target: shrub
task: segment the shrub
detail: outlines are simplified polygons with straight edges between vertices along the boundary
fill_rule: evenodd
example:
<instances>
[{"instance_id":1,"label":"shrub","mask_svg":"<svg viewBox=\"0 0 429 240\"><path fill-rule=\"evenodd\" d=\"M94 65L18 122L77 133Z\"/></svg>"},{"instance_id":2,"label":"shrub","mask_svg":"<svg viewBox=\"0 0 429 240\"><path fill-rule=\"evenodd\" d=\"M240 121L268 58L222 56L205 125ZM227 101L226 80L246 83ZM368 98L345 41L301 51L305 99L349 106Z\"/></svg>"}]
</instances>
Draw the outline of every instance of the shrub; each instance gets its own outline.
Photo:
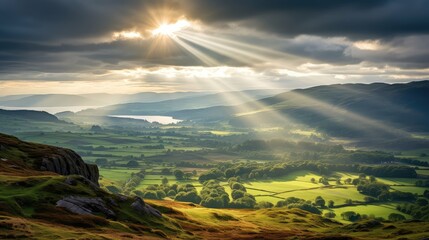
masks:
<instances>
[{"instance_id":1,"label":"shrub","mask_svg":"<svg viewBox=\"0 0 429 240\"><path fill-rule=\"evenodd\" d=\"M173 197L177 194L176 193L173 189L171 190L169 190L167 194L167 196L172 197Z\"/></svg>"},{"instance_id":2,"label":"shrub","mask_svg":"<svg viewBox=\"0 0 429 240\"><path fill-rule=\"evenodd\" d=\"M233 190L231 194L232 199L234 200L240 198L244 196L245 192L244 192L240 190Z\"/></svg>"},{"instance_id":3,"label":"shrub","mask_svg":"<svg viewBox=\"0 0 429 240\"><path fill-rule=\"evenodd\" d=\"M355 222L353 221L357 221L361 219L361 218L360 214L357 213L353 211L346 211L341 214L341 217L345 220Z\"/></svg>"},{"instance_id":4,"label":"shrub","mask_svg":"<svg viewBox=\"0 0 429 240\"><path fill-rule=\"evenodd\" d=\"M405 216L404 216L401 214L395 213L391 213L390 215L389 213L388 219L391 221L402 221L406 219Z\"/></svg>"},{"instance_id":5,"label":"shrub","mask_svg":"<svg viewBox=\"0 0 429 240\"><path fill-rule=\"evenodd\" d=\"M175 199L176 201L191 202L198 204L201 202L201 197L199 196L198 195L196 191L192 191L188 192L179 192L175 197Z\"/></svg>"},{"instance_id":6,"label":"shrub","mask_svg":"<svg viewBox=\"0 0 429 240\"><path fill-rule=\"evenodd\" d=\"M272 208L274 205L270 202L264 201L260 201L262 202L258 202L256 207L260 209L267 208Z\"/></svg>"},{"instance_id":7,"label":"shrub","mask_svg":"<svg viewBox=\"0 0 429 240\"><path fill-rule=\"evenodd\" d=\"M325 201L321 196L317 196L315 200L315 205L316 205L323 208L324 206L325 208Z\"/></svg>"},{"instance_id":8,"label":"shrub","mask_svg":"<svg viewBox=\"0 0 429 240\"><path fill-rule=\"evenodd\" d=\"M334 212L330 211L328 213L327 211L324 215L324 217L329 218L335 218L336 214Z\"/></svg>"},{"instance_id":9,"label":"shrub","mask_svg":"<svg viewBox=\"0 0 429 240\"><path fill-rule=\"evenodd\" d=\"M143 198L152 199L159 199L156 191L155 191L149 190L151 191L145 191L143 195Z\"/></svg>"}]
</instances>

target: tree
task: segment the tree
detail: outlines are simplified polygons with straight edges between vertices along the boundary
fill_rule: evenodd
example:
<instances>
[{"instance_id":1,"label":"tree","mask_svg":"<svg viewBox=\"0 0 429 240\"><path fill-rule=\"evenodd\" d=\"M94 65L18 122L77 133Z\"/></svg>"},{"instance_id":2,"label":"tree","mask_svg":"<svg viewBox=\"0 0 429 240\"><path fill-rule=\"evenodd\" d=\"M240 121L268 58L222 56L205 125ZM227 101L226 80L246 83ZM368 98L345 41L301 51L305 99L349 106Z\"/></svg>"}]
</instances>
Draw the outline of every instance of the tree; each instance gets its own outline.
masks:
<instances>
[{"instance_id":1,"label":"tree","mask_svg":"<svg viewBox=\"0 0 429 240\"><path fill-rule=\"evenodd\" d=\"M164 175L171 175L171 169L168 168L164 168L161 170L161 174Z\"/></svg>"},{"instance_id":2,"label":"tree","mask_svg":"<svg viewBox=\"0 0 429 240\"><path fill-rule=\"evenodd\" d=\"M346 199L345 202L346 205L352 205L353 203L352 199Z\"/></svg>"},{"instance_id":3,"label":"tree","mask_svg":"<svg viewBox=\"0 0 429 240\"><path fill-rule=\"evenodd\" d=\"M237 182L236 182L231 185L231 189L236 190L240 190L245 192L246 190L246 188L241 184Z\"/></svg>"},{"instance_id":4,"label":"tree","mask_svg":"<svg viewBox=\"0 0 429 240\"><path fill-rule=\"evenodd\" d=\"M355 222L353 221L357 221L361 219L361 218L360 214L357 213L353 211L346 211L341 214L341 217L345 220Z\"/></svg>"},{"instance_id":5,"label":"tree","mask_svg":"<svg viewBox=\"0 0 429 240\"><path fill-rule=\"evenodd\" d=\"M98 125L92 125L90 131L97 132L101 132L102 130L102 128Z\"/></svg>"},{"instance_id":6,"label":"tree","mask_svg":"<svg viewBox=\"0 0 429 240\"><path fill-rule=\"evenodd\" d=\"M317 196L315 200L315 205L316 205L323 208L324 206L325 208L325 201L321 196Z\"/></svg>"},{"instance_id":7,"label":"tree","mask_svg":"<svg viewBox=\"0 0 429 240\"><path fill-rule=\"evenodd\" d=\"M255 208L253 207L257 204L256 203L255 199L248 195L244 195L246 196L234 200L230 203L230 207L235 208Z\"/></svg>"},{"instance_id":8,"label":"tree","mask_svg":"<svg viewBox=\"0 0 429 240\"><path fill-rule=\"evenodd\" d=\"M224 202L221 197L209 197L204 199L203 199L200 204L203 206L211 208L223 208L224 206Z\"/></svg>"},{"instance_id":9,"label":"tree","mask_svg":"<svg viewBox=\"0 0 429 240\"><path fill-rule=\"evenodd\" d=\"M372 197L366 196L365 195L364 200L366 203L371 203L376 201L376 199Z\"/></svg>"},{"instance_id":10,"label":"tree","mask_svg":"<svg viewBox=\"0 0 429 240\"><path fill-rule=\"evenodd\" d=\"M242 198L244 196L245 192L240 190L232 190L231 195L231 196L233 199L234 200L240 198Z\"/></svg>"},{"instance_id":11,"label":"tree","mask_svg":"<svg viewBox=\"0 0 429 240\"><path fill-rule=\"evenodd\" d=\"M176 201L191 202L198 204L201 202L201 198L202 197L198 196L197 192L193 191L189 191L191 192L179 192L175 197L175 199Z\"/></svg>"},{"instance_id":12,"label":"tree","mask_svg":"<svg viewBox=\"0 0 429 240\"><path fill-rule=\"evenodd\" d=\"M328 211L330 212L326 212L324 215L324 217L329 218L335 218L336 214L332 211Z\"/></svg>"},{"instance_id":13,"label":"tree","mask_svg":"<svg viewBox=\"0 0 429 240\"><path fill-rule=\"evenodd\" d=\"M158 199L162 199L166 197L166 195L164 191L162 190L157 190L156 193L157 191L157 195Z\"/></svg>"},{"instance_id":14,"label":"tree","mask_svg":"<svg viewBox=\"0 0 429 240\"><path fill-rule=\"evenodd\" d=\"M330 208L334 207L334 201L333 200L329 200L328 203L328 207Z\"/></svg>"},{"instance_id":15,"label":"tree","mask_svg":"<svg viewBox=\"0 0 429 240\"><path fill-rule=\"evenodd\" d=\"M406 220L405 216L404 216L401 214L395 213L391 213L390 215L389 213L388 219L391 221L401 221Z\"/></svg>"},{"instance_id":16,"label":"tree","mask_svg":"<svg viewBox=\"0 0 429 240\"><path fill-rule=\"evenodd\" d=\"M416 200L416 204L420 206L427 206L429 202L427 202L429 201L423 198L419 198Z\"/></svg>"},{"instance_id":17,"label":"tree","mask_svg":"<svg viewBox=\"0 0 429 240\"><path fill-rule=\"evenodd\" d=\"M178 169L175 169L173 173L176 179L178 180L182 180L184 177L184 172Z\"/></svg>"},{"instance_id":18,"label":"tree","mask_svg":"<svg viewBox=\"0 0 429 240\"><path fill-rule=\"evenodd\" d=\"M345 184L351 184L352 180L351 178L346 178L348 179L344 180Z\"/></svg>"},{"instance_id":19,"label":"tree","mask_svg":"<svg viewBox=\"0 0 429 240\"><path fill-rule=\"evenodd\" d=\"M130 161L125 165L130 168L135 168L139 166L139 163L137 161L133 160Z\"/></svg>"},{"instance_id":20,"label":"tree","mask_svg":"<svg viewBox=\"0 0 429 240\"><path fill-rule=\"evenodd\" d=\"M184 179L188 180L192 178L193 174L188 172L184 174Z\"/></svg>"},{"instance_id":21,"label":"tree","mask_svg":"<svg viewBox=\"0 0 429 240\"><path fill-rule=\"evenodd\" d=\"M105 158L97 158L95 162L96 164L96 165L100 166L104 166L108 165L108 160Z\"/></svg>"},{"instance_id":22,"label":"tree","mask_svg":"<svg viewBox=\"0 0 429 240\"><path fill-rule=\"evenodd\" d=\"M158 199L158 196L156 191L149 190L151 191L145 191L143 195L143 198L152 199Z\"/></svg>"},{"instance_id":23,"label":"tree","mask_svg":"<svg viewBox=\"0 0 429 240\"><path fill-rule=\"evenodd\" d=\"M169 181L165 176L162 180L162 184L165 185L167 185Z\"/></svg>"},{"instance_id":24,"label":"tree","mask_svg":"<svg viewBox=\"0 0 429 240\"><path fill-rule=\"evenodd\" d=\"M314 183L316 183L316 179L315 178L311 178L311 182Z\"/></svg>"},{"instance_id":25,"label":"tree","mask_svg":"<svg viewBox=\"0 0 429 240\"><path fill-rule=\"evenodd\" d=\"M168 191L167 196L172 197L174 197L176 194L175 190L172 189Z\"/></svg>"},{"instance_id":26,"label":"tree","mask_svg":"<svg viewBox=\"0 0 429 240\"><path fill-rule=\"evenodd\" d=\"M270 202L264 201L259 202L257 204L257 208L261 209L266 208L272 208L274 205Z\"/></svg>"}]
</instances>

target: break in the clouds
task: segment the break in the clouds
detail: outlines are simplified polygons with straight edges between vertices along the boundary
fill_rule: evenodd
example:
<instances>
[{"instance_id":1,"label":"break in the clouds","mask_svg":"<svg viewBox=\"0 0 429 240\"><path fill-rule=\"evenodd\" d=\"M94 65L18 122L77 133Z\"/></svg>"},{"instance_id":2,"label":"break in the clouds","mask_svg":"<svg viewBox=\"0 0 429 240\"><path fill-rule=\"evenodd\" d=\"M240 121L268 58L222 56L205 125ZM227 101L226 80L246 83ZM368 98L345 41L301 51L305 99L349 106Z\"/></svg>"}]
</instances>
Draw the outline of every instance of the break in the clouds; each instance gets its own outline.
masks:
<instances>
[{"instance_id":1,"label":"break in the clouds","mask_svg":"<svg viewBox=\"0 0 429 240\"><path fill-rule=\"evenodd\" d=\"M39 92L50 92L57 91L70 92L77 91L80 83L88 91L107 91L134 92L144 90L164 91L187 90L209 90L221 86L234 89L274 87L291 88L338 82L408 81L429 78L429 20L426 16L429 2L424 0L365 0L355 1L333 0L328 1L312 0L237 0L233 1L225 0L44 0L33 1L21 0L0 0L0 90L2 95L27 92L37 82ZM155 31L161 24L171 24ZM102 82L103 88L95 88Z\"/></svg>"}]
</instances>

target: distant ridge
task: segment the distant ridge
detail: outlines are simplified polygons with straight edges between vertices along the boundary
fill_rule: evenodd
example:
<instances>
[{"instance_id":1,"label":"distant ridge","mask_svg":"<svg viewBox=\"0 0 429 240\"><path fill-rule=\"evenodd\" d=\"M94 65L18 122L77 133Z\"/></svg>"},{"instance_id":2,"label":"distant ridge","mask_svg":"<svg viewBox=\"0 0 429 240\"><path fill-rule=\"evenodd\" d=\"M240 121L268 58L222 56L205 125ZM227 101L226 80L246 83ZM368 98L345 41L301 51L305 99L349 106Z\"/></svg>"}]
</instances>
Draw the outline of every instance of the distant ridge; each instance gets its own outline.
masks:
<instances>
[{"instance_id":1,"label":"distant ridge","mask_svg":"<svg viewBox=\"0 0 429 240\"><path fill-rule=\"evenodd\" d=\"M288 120L324 131L335 136L358 136L374 130L379 134L380 129L385 130L389 128L393 131L406 130L420 132L429 132L429 80L396 84L379 83L365 84L341 84L318 86L305 89L297 89L259 100L233 106L228 106L179 111L168 113L173 117L186 120L209 121L226 121L235 126L285 126ZM273 115L280 116L276 119Z\"/></svg>"},{"instance_id":2,"label":"distant ridge","mask_svg":"<svg viewBox=\"0 0 429 240\"><path fill-rule=\"evenodd\" d=\"M57 117L44 111L24 110L6 110L0 109L0 116L24 119L33 121L52 122L61 122Z\"/></svg>"}]
</instances>

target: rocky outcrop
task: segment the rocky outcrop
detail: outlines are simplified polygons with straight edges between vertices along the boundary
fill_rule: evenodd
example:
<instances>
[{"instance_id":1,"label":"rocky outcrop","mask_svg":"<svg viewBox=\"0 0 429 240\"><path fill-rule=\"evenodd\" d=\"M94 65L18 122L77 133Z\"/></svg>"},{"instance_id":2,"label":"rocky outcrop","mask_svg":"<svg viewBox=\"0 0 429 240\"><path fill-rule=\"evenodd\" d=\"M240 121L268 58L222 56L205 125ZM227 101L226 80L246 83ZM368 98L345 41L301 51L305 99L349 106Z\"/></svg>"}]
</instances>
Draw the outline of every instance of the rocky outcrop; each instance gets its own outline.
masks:
<instances>
[{"instance_id":1,"label":"rocky outcrop","mask_svg":"<svg viewBox=\"0 0 429 240\"><path fill-rule=\"evenodd\" d=\"M68 196L56 202L56 206L64 208L71 212L76 214L87 215L99 215L101 214L108 218L116 219L117 214L111 209L117 209L119 206L115 200L112 197L106 198L106 201L99 197ZM144 200L139 197L135 197L133 202L131 204L131 208L135 210L139 214L144 217L151 216L161 218L162 214L156 209L145 203ZM115 196L119 202L126 202L130 200L127 196Z\"/></svg>"},{"instance_id":2,"label":"rocky outcrop","mask_svg":"<svg viewBox=\"0 0 429 240\"><path fill-rule=\"evenodd\" d=\"M102 199L97 197L95 198L76 196L69 196L57 201L56 206L65 208L69 211L77 214L86 215L93 215L97 213L100 213L104 215L108 218L114 219L116 216L115 212L108 208L105 203Z\"/></svg>"},{"instance_id":3,"label":"rocky outcrop","mask_svg":"<svg viewBox=\"0 0 429 240\"><path fill-rule=\"evenodd\" d=\"M40 170L54 172L63 175L79 175L86 178L98 186L99 171L97 166L92 164L86 164L78 154L69 149L22 141L15 137L3 134L0 133L0 158L7 158L24 168L40 171Z\"/></svg>"},{"instance_id":4,"label":"rocky outcrop","mask_svg":"<svg viewBox=\"0 0 429 240\"><path fill-rule=\"evenodd\" d=\"M148 215L158 217L162 217L162 214L156 209L145 203L144 200L139 197L135 197L135 201L131 204L131 207L139 213L143 215Z\"/></svg>"},{"instance_id":5,"label":"rocky outcrop","mask_svg":"<svg viewBox=\"0 0 429 240\"><path fill-rule=\"evenodd\" d=\"M73 151L68 149L60 149L55 153L50 155L43 158L41 162L40 170L54 172L63 175L80 175L88 179L94 183L98 185L99 173L98 168L96 165L84 163L80 156Z\"/></svg>"}]
</instances>

